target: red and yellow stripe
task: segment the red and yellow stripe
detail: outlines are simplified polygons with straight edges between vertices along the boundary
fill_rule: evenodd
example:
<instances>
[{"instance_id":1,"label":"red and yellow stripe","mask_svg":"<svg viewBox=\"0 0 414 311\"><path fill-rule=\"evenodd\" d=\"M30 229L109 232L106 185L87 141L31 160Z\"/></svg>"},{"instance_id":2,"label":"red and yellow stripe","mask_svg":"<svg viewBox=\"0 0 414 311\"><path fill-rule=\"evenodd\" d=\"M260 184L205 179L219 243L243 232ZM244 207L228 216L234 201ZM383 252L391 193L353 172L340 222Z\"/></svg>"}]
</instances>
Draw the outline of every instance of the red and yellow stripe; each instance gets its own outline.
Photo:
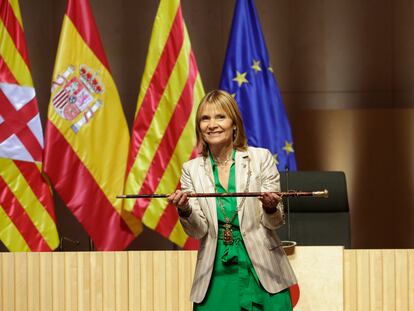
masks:
<instances>
[{"instance_id":1,"label":"red and yellow stripe","mask_svg":"<svg viewBox=\"0 0 414 311\"><path fill-rule=\"evenodd\" d=\"M5 70L11 72L18 84L24 86L33 86L29 65L26 45L19 6L17 0L10 0L8 1L1 1L0 14L0 51L1 55L0 64L0 72L5 66ZM2 82L14 82L5 80Z\"/></svg>"},{"instance_id":2,"label":"red and yellow stripe","mask_svg":"<svg viewBox=\"0 0 414 311\"><path fill-rule=\"evenodd\" d=\"M0 238L6 247L11 251L49 251L54 249L59 245L59 240L56 227L53 201L49 187L41 172L41 163L23 162L10 159L0 159ZM33 87L22 21L18 1L14 0L2 0L0 6L0 82L14 84L22 86ZM41 160L41 147L32 134L21 136L17 133L18 138L25 140L25 145L33 147L27 151L36 153L35 158ZM35 99L25 108L34 110L32 114L38 113L37 104ZM13 132L6 128L0 128L2 135L2 139L6 139ZM0 99L3 108L7 108L4 95ZM3 122L3 126L12 126L10 122Z\"/></svg>"},{"instance_id":3,"label":"red and yellow stripe","mask_svg":"<svg viewBox=\"0 0 414 311\"><path fill-rule=\"evenodd\" d=\"M76 134L70 126L82 116L78 116L74 121L69 121L58 115L50 101L46 136L45 159L45 170L49 175L55 187L68 207L82 224L93 240L98 250L122 250L142 231L140 220L131 213L125 211L122 207L122 200L117 200L115 196L124 192L124 183L129 144L129 135L127 125L116 87L111 75L108 64L88 0L69 0L66 14L64 18L53 75L54 79L65 71L69 66L74 66L78 71L81 65L86 65L98 74L104 86L104 92L98 98L104 103L88 122Z\"/></svg>"},{"instance_id":4,"label":"red and yellow stripe","mask_svg":"<svg viewBox=\"0 0 414 311\"><path fill-rule=\"evenodd\" d=\"M195 59L185 25L179 0L169 1L161 0L155 20L144 73L140 90L134 124L128 164L128 172L125 193L171 193L178 187L182 164L187 161L194 155L195 145L195 126L194 122L197 105L204 94L203 88ZM149 200L126 201L125 208L141 218L145 225L159 232L181 247L189 247L191 242L185 234L178 220L178 216L173 206L168 206L164 200L155 199Z\"/></svg>"},{"instance_id":5,"label":"red and yellow stripe","mask_svg":"<svg viewBox=\"0 0 414 311\"><path fill-rule=\"evenodd\" d=\"M14 161L10 159L0 159L1 172L0 177L0 237L3 242L10 251L49 251L54 249L59 245L59 241L56 228L53 204L50 191L39 170L34 163L18 161Z\"/></svg>"}]
</instances>

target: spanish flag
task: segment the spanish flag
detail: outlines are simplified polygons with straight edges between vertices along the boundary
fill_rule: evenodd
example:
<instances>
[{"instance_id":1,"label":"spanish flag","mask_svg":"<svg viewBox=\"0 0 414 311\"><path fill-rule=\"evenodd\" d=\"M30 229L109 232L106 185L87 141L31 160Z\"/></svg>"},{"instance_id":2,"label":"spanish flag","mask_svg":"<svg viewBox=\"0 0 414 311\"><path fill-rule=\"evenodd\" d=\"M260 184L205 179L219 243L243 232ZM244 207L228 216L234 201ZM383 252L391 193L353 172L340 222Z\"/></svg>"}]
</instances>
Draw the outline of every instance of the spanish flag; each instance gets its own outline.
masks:
<instances>
[{"instance_id":1,"label":"spanish flag","mask_svg":"<svg viewBox=\"0 0 414 311\"><path fill-rule=\"evenodd\" d=\"M98 250L123 250L141 232L141 224L140 219L122 209L122 200L116 199L116 195L123 193L128 152L129 136L127 125L116 87L114 83L88 0L69 0L66 13L64 17L54 69L46 130L45 169L60 196L88 233Z\"/></svg>"},{"instance_id":2,"label":"spanish flag","mask_svg":"<svg viewBox=\"0 0 414 311\"><path fill-rule=\"evenodd\" d=\"M50 189L41 172L42 166L43 134L31 74L19 4L17 0L0 0L0 238L4 245L11 251L50 251L55 249L59 244L53 201Z\"/></svg>"},{"instance_id":3,"label":"spanish flag","mask_svg":"<svg viewBox=\"0 0 414 311\"><path fill-rule=\"evenodd\" d=\"M197 106L204 94L203 87L182 14L180 0L161 0L159 6L155 20L147 56L146 64L141 84L135 117L129 155L126 193L171 193L179 186L182 164L195 155L196 138L195 133L195 114ZM164 200L157 199L149 200L126 200L125 209L140 217L146 226L157 231L180 247L189 248L195 247L194 240L188 239L179 222L176 209Z\"/></svg>"}]
</instances>

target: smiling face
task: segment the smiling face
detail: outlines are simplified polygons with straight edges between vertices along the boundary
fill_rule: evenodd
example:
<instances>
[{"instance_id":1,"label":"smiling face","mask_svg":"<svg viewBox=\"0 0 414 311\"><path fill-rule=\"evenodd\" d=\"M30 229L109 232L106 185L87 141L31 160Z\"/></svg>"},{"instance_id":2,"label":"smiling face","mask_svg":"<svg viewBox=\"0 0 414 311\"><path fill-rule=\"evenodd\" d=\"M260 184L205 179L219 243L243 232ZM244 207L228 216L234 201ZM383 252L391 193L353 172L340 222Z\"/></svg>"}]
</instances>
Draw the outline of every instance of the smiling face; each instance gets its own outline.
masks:
<instances>
[{"instance_id":1,"label":"smiling face","mask_svg":"<svg viewBox=\"0 0 414 311\"><path fill-rule=\"evenodd\" d=\"M195 133L196 131L197 143L201 153L204 157L208 156L209 151L213 151L211 147L220 153L220 148L228 149L235 149L240 151L247 150L247 141L244 130L242 118L236 102L233 96L222 90L213 90L206 94L201 101L197 109L195 121L196 125Z\"/></svg>"},{"instance_id":2,"label":"smiling face","mask_svg":"<svg viewBox=\"0 0 414 311\"><path fill-rule=\"evenodd\" d=\"M199 124L202 136L204 141L209 145L210 149L214 149L233 145L233 137L234 125L233 121L223 109L213 104L207 103L200 112Z\"/></svg>"}]
</instances>

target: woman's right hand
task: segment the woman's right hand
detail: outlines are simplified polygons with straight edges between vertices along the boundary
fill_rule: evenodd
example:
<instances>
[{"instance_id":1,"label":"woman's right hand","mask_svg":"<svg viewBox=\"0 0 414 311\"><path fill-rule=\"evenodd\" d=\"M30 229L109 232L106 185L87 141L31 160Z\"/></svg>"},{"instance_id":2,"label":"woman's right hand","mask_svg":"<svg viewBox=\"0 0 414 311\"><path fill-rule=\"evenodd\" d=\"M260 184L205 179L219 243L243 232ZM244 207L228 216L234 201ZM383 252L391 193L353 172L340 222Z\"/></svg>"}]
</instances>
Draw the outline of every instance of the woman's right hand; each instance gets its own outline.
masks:
<instances>
[{"instance_id":1,"label":"woman's right hand","mask_svg":"<svg viewBox=\"0 0 414 311\"><path fill-rule=\"evenodd\" d=\"M187 195L187 193L180 190L177 190L169 196L168 199L167 199L170 204L172 204L177 207L180 211L184 212L189 210L190 208L189 201Z\"/></svg>"}]
</instances>

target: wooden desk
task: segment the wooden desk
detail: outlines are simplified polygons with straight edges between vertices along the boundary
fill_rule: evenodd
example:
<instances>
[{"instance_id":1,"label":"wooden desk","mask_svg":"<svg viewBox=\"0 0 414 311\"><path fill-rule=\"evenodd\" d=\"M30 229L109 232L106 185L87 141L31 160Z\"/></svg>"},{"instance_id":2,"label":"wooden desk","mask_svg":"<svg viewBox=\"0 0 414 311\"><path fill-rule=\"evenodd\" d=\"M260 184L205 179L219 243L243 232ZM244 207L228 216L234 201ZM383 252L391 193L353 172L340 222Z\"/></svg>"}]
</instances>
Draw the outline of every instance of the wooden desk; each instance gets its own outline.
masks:
<instances>
[{"instance_id":1,"label":"wooden desk","mask_svg":"<svg viewBox=\"0 0 414 311\"><path fill-rule=\"evenodd\" d=\"M137 251L132 252L4 253L0 253L0 310L34 311L91 310L125 311L130 310L156 311L161 310L191 310L189 296L196 259L196 251ZM329 310L364 311L371 310L414 311L414 250L344 250L340 247L296 247L296 252L290 259L299 280L301 297L296 310L317 311Z\"/></svg>"}]
</instances>

